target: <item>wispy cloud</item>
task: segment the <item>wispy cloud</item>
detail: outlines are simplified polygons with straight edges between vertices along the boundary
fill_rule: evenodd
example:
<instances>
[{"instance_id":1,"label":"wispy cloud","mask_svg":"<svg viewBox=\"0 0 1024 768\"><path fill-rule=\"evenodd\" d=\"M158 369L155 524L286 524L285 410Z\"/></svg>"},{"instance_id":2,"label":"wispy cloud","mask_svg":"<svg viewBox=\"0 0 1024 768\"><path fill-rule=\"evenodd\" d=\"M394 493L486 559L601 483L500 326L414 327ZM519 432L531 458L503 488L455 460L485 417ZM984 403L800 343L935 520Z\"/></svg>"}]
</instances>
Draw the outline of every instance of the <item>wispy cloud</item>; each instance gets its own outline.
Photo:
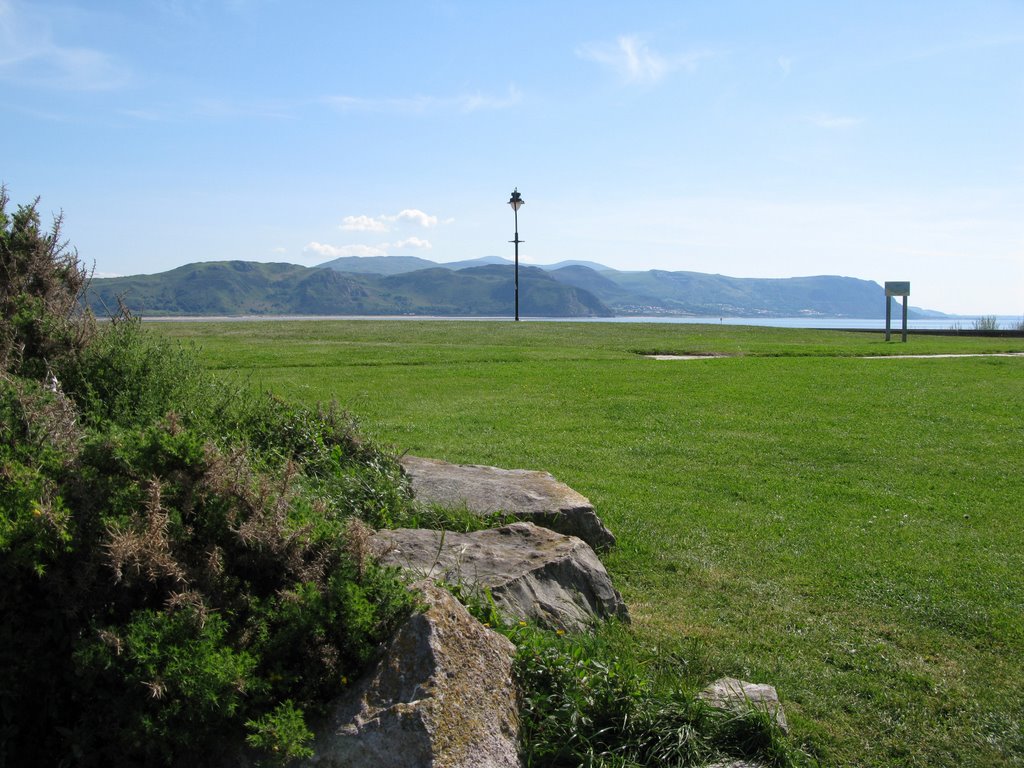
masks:
<instances>
[{"instance_id":1,"label":"wispy cloud","mask_svg":"<svg viewBox=\"0 0 1024 768\"><path fill-rule=\"evenodd\" d=\"M367 256L384 256L388 255L387 250L378 247L358 244L354 245L336 246L313 241L307 244L304 249L305 252L312 253L331 258L354 256L366 257Z\"/></svg>"},{"instance_id":2,"label":"wispy cloud","mask_svg":"<svg viewBox=\"0 0 1024 768\"><path fill-rule=\"evenodd\" d=\"M304 251L331 258L354 256L362 257L375 256L385 256L396 250L415 248L428 250L432 248L430 241L415 237L411 237L395 242L385 242L374 244L353 244L338 246L312 241L305 246Z\"/></svg>"},{"instance_id":3,"label":"wispy cloud","mask_svg":"<svg viewBox=\"0 0 1024 768\"><path fill-rule=\"evenodd\" d=\"M785 75L789 75L791 73L794 60L793 58L786 56L779 56L777 59L777 63L779 67Z\"/></svg>"},{"instance_id":4,"label":"wispy cloud","mask_svg":"<svg viewBox=\"0 0 1024 768\"><path fill-rule=\"evenodd\" d=\"M206 98L181 106L170 104L143 106L120 110L121 115L146 122L179 122L189 117L211 120L299 120L310 109L329 109L341 112L360 112L384 114L423 114L447 112L470 112L504 109L519 103L522 94L511 86L506 96L494 96L478 93L449 98L422 96L406 98L365 98L346 96L335 96L288 99L270 99L246 101L223 98ZM4 59L0 58L0 74Z\"/></svg>"},{"instance_id":5,"label":"wispy cloud","mask_svg":"<svg viewBox=\"0 0 1024 768\"><path fill-rule=\"evenodd\" d=\"M86 91L112 90L123 87L131 81L131 74L116 58L99 50L63 44L54 39L52 29L45 16L33 9L10 0L0 0L0 80L25 87Z\"/></svg>"},{"instance_id":6,"label":"wispy cloud","mask_svg":"<svg viewBox=\"0 0 1024 768\"><path fill-rule=\"evenodd\" d=\"M818 113L804 118L804 121L819 128L830 129L845 129L855 127L864 123L864 119L850 116L835 115L827 113Z\"/></svg>"},{"instance_id":7,"label":"wispy cloud","mask_svg":"<svg viewBox=\"0 0 1024 768\"><path fill-rule=\"evenodd\" d=\"M363 215L357 216L346 216L339 228L349 231L373 231L384 232L388 231L389 227L383 217L375 218Z\"/></svg>"},{"instance_id":8,"label":"wispy cloud","mask_svg":"<svg viewBox=\"0 0 1024 768\"><path fill-rule=\"evenodd\" d=\"M440 223L438 217L426 213L418 209L405 209L396 214L373 217L364 215L344 217L339 228L349 231L359 231L386 232L391 230L393 224L400 222L409 222L424 228L431 228L436 226ZM451 223L451 218L442 223Z\"/></svg>"},{"instance_id":9,"label":"wispy cloud","mask_svg":"<svg viewBox=\"0 0 1024 768\"><path fill-rule=\"evenodd\" d=\"M962 54L971 51L1011 46L1018 46L1024 43L1024 35L1017 33L979 38L963 39L929 47L907 51L903 58L910 61Z\"/></svg>"},{"instance_id":10,"label":"wispy cloud","mask_svg":"<svg viewBox=\"0 0 1024 768\"><path fill-rule=\"evenodd\" d=\"M649 84L657 82L673 72L682 70L691 72L695 71L700 61L711 56L710 52L698 51L681 54L665 55L655 52L640 37L623 35L618 37L614 43L590 43L578 46L575 52L578 57L603 65L618 74L621 79L628 83L639 84Z\"/></svg>"},{"instance_id":11,"label":"wispy cloud","mask_svg":"<svg viewBox=\"0 0 1024 768\"><path fill-rule=\"evenodd\" d=\"M410 237L392 244L394 248L404 248L409 247L427 249L431 249L432 245L430 241L416 237Z\"/></svg>"},{"instance_id":12,"label":"wispy cloud","mask_svg":"<svg viewBox=\"0 0 1024 768\"><path fill-rule=\"evenodd\" d=\"M517 87L510 85L506 93L498 96L476 92L447 97L417 95L410 97L359 97L344 95L327 96L321 99L322 103L340 111L379 112L405 114L426 114L436 112L459 112L468 113L486 110L500 110L512 107L520 103L523 96Z\"/></svg>"},{"instance_id":13,"label":"wispy cloud","mask_svg":"<svg viewBox=\"0 0 1024 768\"><path fill-rule=\"evenodd\" d=\"M197 102L194 108L194 113L201 117L222 119L245 118L259 118L286 119L296 117L294 105L280 101L271 101L242 103L223 99L204 99Z\"/></svg>"}]
</instances>

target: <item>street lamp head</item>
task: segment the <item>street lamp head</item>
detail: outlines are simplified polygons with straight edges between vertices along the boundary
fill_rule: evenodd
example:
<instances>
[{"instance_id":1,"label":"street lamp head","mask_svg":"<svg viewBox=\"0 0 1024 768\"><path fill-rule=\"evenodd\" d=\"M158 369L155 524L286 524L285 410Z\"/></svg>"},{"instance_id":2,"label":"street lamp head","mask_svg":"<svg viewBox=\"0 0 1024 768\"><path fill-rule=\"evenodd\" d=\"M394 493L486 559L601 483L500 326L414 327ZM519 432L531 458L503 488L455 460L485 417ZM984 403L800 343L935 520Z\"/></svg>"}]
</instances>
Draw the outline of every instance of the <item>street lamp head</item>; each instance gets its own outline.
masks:
<instances>
[{"instance_id":1,"label":"street lamp head","mask_svg":"<svg viewBox=\"0 0 1024 768\"><path fill-rule=\"evenodd\" d=\"M517 212L520 207L525 204L525 202L516 188L513 192L509 201L509 205Z\"/></svg>"}]
</instances>

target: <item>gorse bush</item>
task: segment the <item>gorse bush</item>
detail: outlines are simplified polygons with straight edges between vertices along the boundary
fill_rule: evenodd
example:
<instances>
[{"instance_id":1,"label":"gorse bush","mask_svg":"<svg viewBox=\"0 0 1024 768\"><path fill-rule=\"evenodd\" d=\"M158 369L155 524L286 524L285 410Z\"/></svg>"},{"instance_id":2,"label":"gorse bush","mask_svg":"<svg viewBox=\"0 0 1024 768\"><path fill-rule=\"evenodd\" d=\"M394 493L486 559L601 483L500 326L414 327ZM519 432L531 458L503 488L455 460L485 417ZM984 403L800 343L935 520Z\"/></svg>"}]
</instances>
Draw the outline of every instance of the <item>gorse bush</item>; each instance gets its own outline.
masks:
<instances>
[{"instance_id":1,"label":"gorse bush","mask_svg":"<svg viewBox=\"0 0 1024 768\"><path fill-rule=\"evenodd\" d=\"M94 329L89 317L79 312L79 299L89 276L80 263L76 252L61 239L59 216L48 231L43 230L36 204L20 206L12 215L7 210L9 198L5 187L0 187L0 369L36 379L45 377L47 361L56 362L81 349Z\"/></svg>"},{"instance_id":2,"label":"gorse bush","mask_svg":"<svg viewBox=\"0 0 1024 768\"><path fill-rule=\"evenodd\" d=\"M351 419L335 407L307 408L247 392L206 376L189 351L157 341L126 314L98 326L77 308L87 277L59 237L59 222L44 232L33 204L8 217L3 193L0 217L0 580L0 765L190 765L213 762L227 745L248 743L278 761L308 753L308 718L366 667L396 626L415 606L403 584L367 557L365 520L376 526L409 517L411 502L395 460L361 439Z\"/></svg>"}]
</instances>

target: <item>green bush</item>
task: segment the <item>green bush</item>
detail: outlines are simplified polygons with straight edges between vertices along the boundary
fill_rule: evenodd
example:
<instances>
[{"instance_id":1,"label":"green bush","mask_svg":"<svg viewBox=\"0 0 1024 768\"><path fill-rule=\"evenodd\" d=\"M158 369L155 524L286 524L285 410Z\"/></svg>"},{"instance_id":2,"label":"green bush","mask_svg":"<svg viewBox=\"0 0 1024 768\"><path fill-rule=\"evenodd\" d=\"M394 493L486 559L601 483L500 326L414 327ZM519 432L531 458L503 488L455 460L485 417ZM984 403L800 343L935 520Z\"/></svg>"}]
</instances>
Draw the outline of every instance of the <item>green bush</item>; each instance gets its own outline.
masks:
<instances>
[{"instance_id":1,"label":"green bush","mask_svg":"<svg viewBox=\"0 0 1024 768\"><path fill-rule=\"evenodd\" d=\"M395 459L361 439L352 421L336 407L304 409L209 378L189 351L159 342L126 314L98 327L74 309L85 282L73 256L58 242L59 222L48 235L40 230L34 205L2 218L2 267L11 278L0 298L0 580L0 765L190 765L209 762L221 751L248 743L276 760L304 754L309 737L306 721L364 670L415 603L402 581L367 558L364 519L377 526L407 515L412 503Z\"/></svg>"},{"instance_id":2,"label":"green bush","mask_svg":"<svg viewBox=\"0 0 1024 768\"><path fill-rule=\"evenodd\" d=\"M274 763L284 764L294 758L313 756L313 750L307 746L314 736L306 725L301 711L295 707L293 702L286 700L271 712L254 721L250 720L245 724L252 732L246 737L249 745L271 755Z\"/></svg>"},{"instance_id":3,"label":"green bush","mask_svg":"<svg viewBox=\"0 0 1024 768\"><path fill-rule=\"evenodd\" d=\"M42 229L36 201L30 205L21 205L12 215L7 212L9 198L5 187L0 187L0 369L35 379L43 379L47 373L47 367L76 352L86 343L95 326L79 311L79 299L89 276L78 260L77 253L61 240L59 216L48 232Z\"/></svg>"}]
</instances>

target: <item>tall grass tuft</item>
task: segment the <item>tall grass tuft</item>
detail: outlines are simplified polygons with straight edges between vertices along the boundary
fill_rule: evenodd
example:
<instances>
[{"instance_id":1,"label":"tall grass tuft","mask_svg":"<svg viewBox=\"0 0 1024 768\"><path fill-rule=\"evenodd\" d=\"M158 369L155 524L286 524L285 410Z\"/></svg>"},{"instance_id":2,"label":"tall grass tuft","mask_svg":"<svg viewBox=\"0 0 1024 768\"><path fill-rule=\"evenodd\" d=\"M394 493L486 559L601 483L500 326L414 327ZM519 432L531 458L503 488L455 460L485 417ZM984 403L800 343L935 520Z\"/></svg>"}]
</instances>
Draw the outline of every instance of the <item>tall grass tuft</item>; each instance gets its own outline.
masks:
<instances>
[{"instance_id":1,"label":"tall grass tuft","mask_svg":"<svg viewBox=\"0 0 1024 768\"><path fill-rule=\"evenodd\" d=\"M973 323L973 330L980 331L991 331L998 330L999 324L996 316L992 315L978 317Z\"/></svg>"}]
</instances>

